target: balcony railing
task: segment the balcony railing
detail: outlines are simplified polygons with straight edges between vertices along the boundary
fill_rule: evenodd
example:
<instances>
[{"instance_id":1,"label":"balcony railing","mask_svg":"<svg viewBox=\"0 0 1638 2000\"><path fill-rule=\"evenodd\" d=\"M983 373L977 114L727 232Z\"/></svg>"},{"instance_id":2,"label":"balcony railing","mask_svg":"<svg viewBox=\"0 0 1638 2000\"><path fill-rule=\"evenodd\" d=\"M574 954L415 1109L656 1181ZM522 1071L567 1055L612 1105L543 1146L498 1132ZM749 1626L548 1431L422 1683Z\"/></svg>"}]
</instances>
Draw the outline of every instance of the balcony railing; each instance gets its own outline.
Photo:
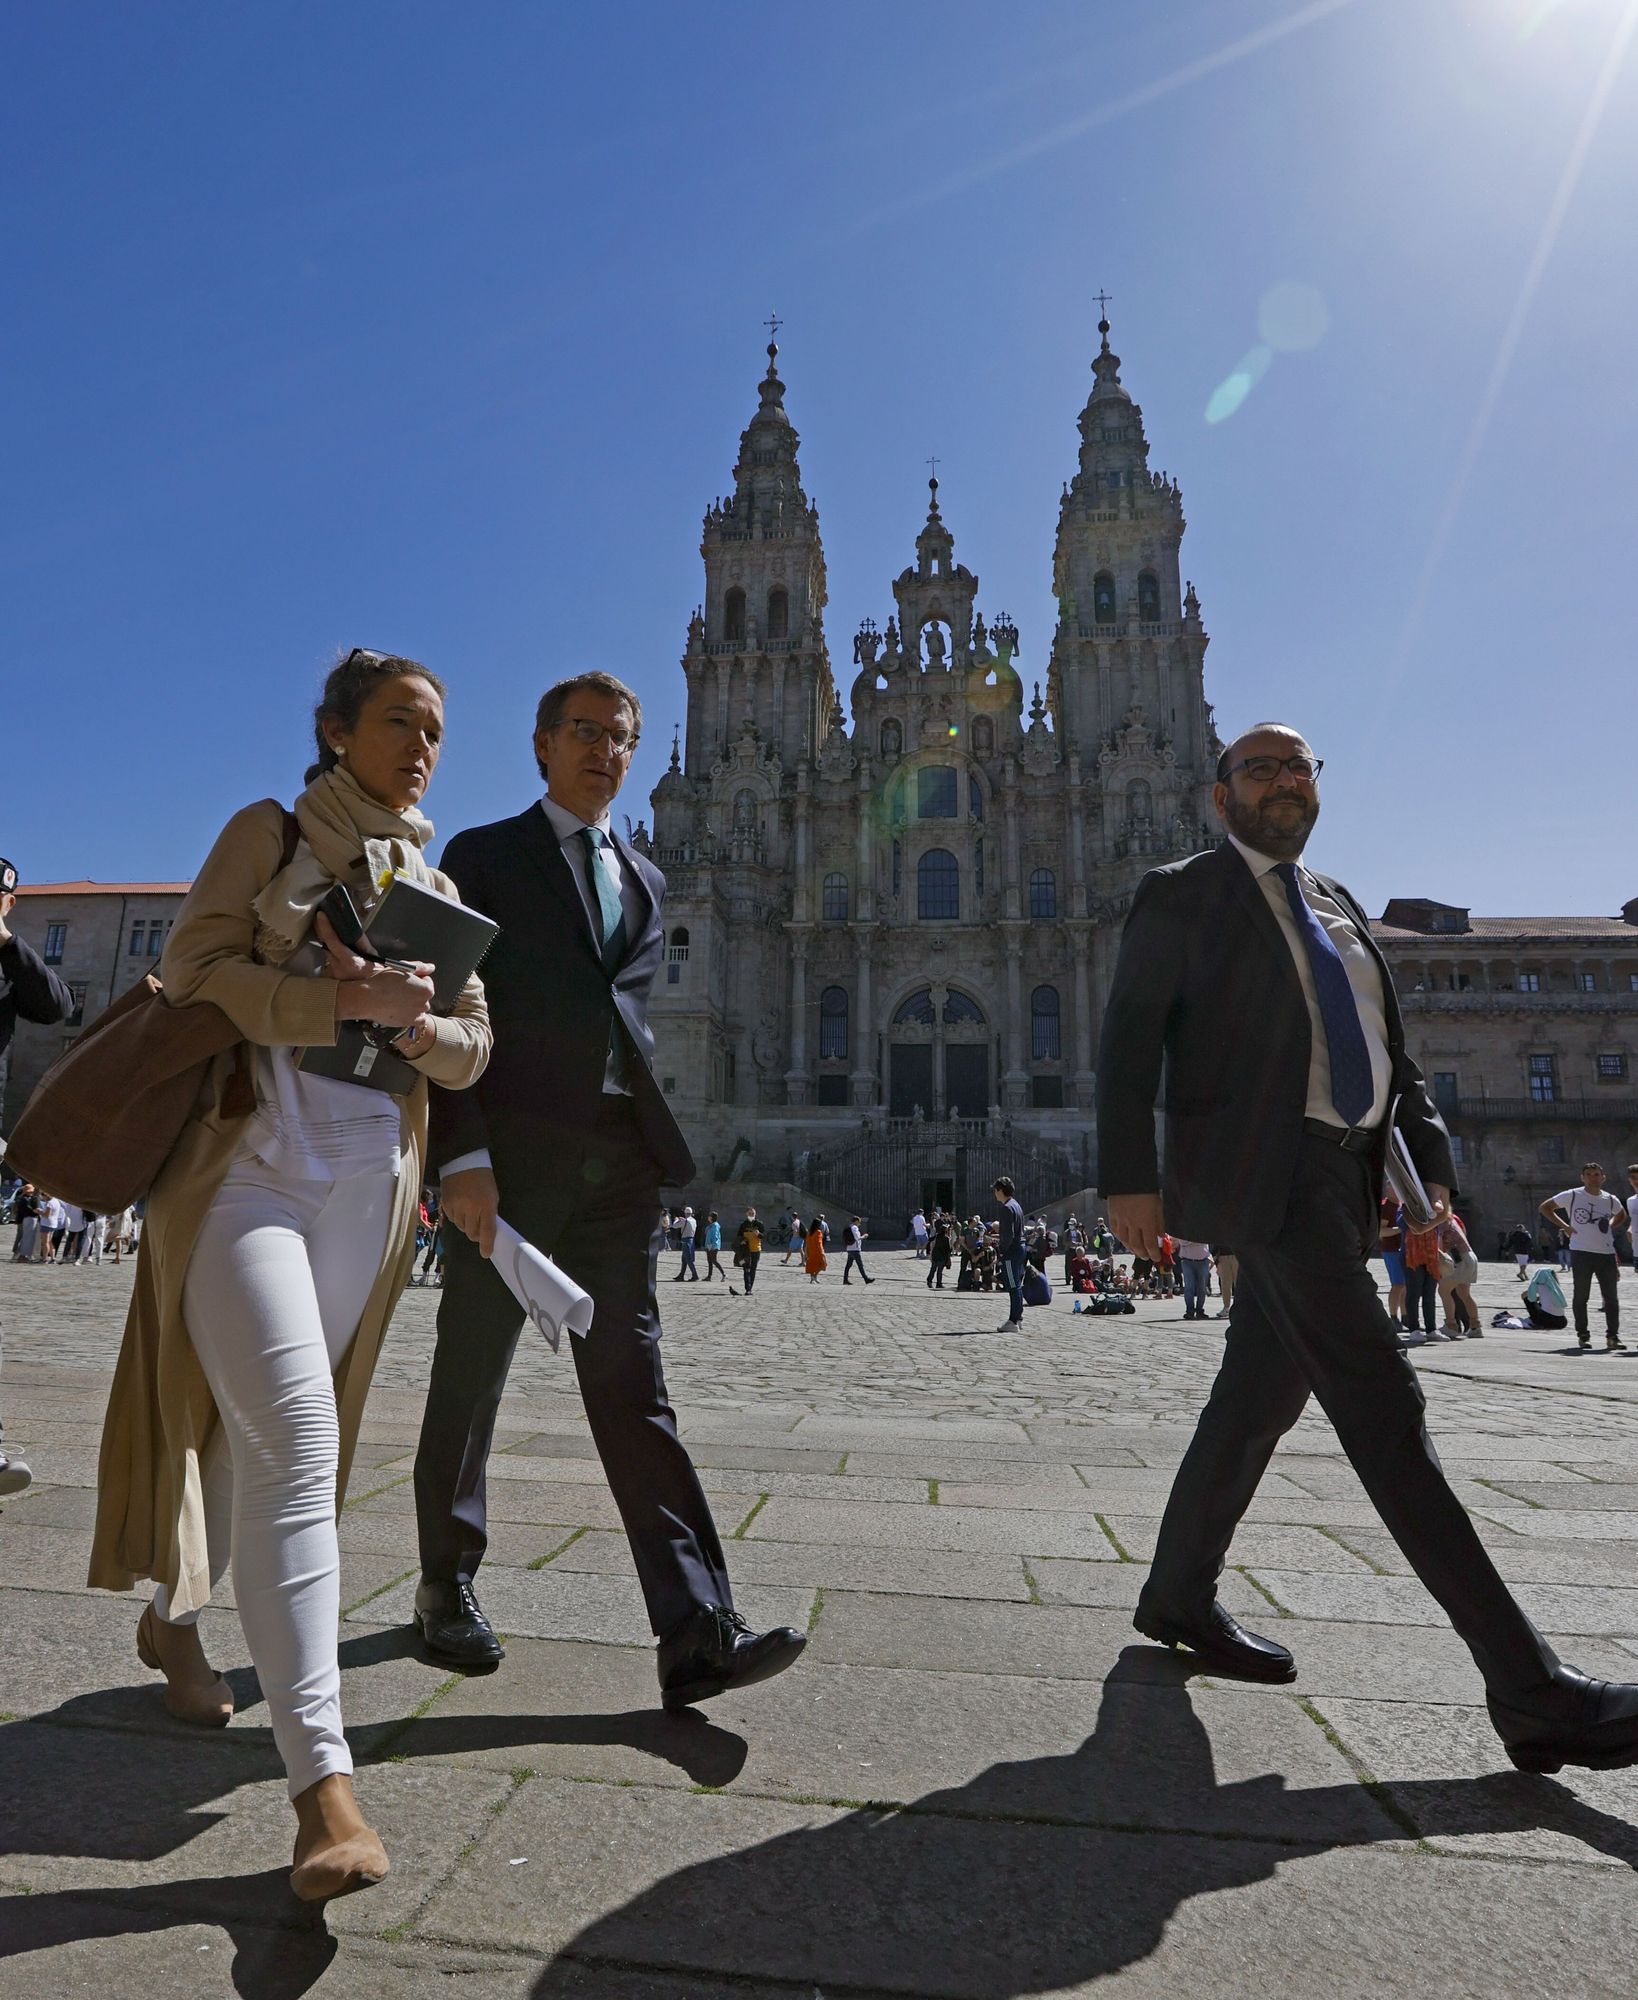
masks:
<instances>
[{"instance_id":1,"label":"balcony railing","mask_svg":"<svg viewBox=\"0 0 1638 2000\"><path fill-rule=\"evenodd\" d=\"M1609 991L1559 990L1544 992L1520 992L1508 989L1451 991L1443 989L1399 990L1400 1006L1407 1012L1558 1012L1563 1011L1638 1014L1638 992L1625 990Z\"/></svg>"},{"instance_id":2,"label":"balcony railing","mask_svg":"<svg viewBox=\"0 0 1638 2000\"><path fill-rule=\"evenodd\" d=\"M1458 1098L1454 1115L1460 1125L1517 1120L1550 1121L1571 1124L1615 1124L1638 1125L1638 1098L1612 1095L1606 1096L1542 1099L1523 1097Z\"/></svg>"}]
</instances>

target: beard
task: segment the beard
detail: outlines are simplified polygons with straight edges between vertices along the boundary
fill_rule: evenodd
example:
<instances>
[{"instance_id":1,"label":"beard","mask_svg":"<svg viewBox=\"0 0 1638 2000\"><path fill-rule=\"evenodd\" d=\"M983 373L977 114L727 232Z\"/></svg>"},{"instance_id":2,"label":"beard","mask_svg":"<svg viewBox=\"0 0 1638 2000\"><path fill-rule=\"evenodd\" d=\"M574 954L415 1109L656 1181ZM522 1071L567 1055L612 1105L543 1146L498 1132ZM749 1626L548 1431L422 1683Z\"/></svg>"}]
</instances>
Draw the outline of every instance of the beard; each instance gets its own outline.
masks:
<instances>
[{"instance_id":1,"label":"beard","mask_svg":"<svg viewBox=\"0 0 1638 2000\"><path fill-rule=\"evenodd\" d=\"M1300 855L1320 812L1317 795L1289 792L1266 795L1252 803L1243 803L1231 789L1223 807L1223 818L1228 830L1248 846L1278 859L1293 859Z\"/></svg>"}]
</instances>

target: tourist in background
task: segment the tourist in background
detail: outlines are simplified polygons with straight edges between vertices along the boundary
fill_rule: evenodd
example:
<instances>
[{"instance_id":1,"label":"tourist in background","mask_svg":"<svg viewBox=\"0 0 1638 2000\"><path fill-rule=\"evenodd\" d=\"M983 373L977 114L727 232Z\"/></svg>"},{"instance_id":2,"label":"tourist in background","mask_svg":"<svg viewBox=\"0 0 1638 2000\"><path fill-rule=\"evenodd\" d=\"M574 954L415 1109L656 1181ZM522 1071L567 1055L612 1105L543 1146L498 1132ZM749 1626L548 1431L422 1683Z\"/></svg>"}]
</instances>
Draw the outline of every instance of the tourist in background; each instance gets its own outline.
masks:
<instances>
[{"instance_id":1,"label":"tourist in background","mask_svg":"<svg viewBox=\"0 0 1638 2000\"><path fill-rule=\"evenodd\" d=\"M957 1236L954 1217L941 1210L933 1216L929 1240L929 1270L925 1282L928 1289L943 1289L945 1277L954 1258Z\"/></svg>"},{"instance_id":2,"label":"tourist in background","mask_svg":"<svg viewBox=\"0 0 1638 2000\"><path fill-rule=\"evenodd\" d=\"M1215 1317L1219 1319L1226 1319L1230 1317L1234 1291L1238 1272L1238 1258L1230 1249L1214 1246L1213 1254L1221 1299L1221 1306Z\"/></svg>"},{"instance_id":3,"label":"tourist in background","mask_svg":"<svg viewBox=\"0 0 1638 2000\"><path fill-rule=\"evenodd\" d=\"M1625 1349L1619 1337L1619 1318L1617 1240L1630 1221L1622 1200L1605 1191L1603 1168L1594 1161L1583 1166L1581 1186L1565 1190L1541 1204L1541 1213L1564 1232L1571 1256L1573 1321L1581 1351L1591 1350L1588 1311L1591 1287L1596 1277L1606 1325L1606 1348L1612 1352Z\"/></svg>"},{"instance_id":4,"label":"tourist in background","mask_svg":"<svg viewBox=\"0 0 1638 2000\"><path fill-rule=\"evenodd\" d=\"M703 1246L706 1252L708 1263L706 1276L708 1280L721 1276L726 1281L726 1274L720 1262L720 1251L722 1243L721 1227L717 1212L711 1211L707 1214L702 1236Z\"/></svg>"},{"instance_id":5,"label":"tourist in background","mask_svg":"<svg viewBox=\"0 0 1638 2000\"><path fill-rule=\"evenodd\" d=\"M678 1238L681 1260L675 1281L699 1282L696 1257L697 1220L691 1207L685 1206L678 1221Z\"/></svg>"},{"instance_id":6,"label":"tourist in background","mask_svg":"<svg viewBox=\"0 0 1638 2000\"><path fill-rule=\"evenodd\" d=\"M1471 1287L1479 1276L1479 1262L1459 1215L1452 1211L1439 1230L1441 1257L1439 1288L1444 1319L1443 1330L1447 1338L1482 1338L1482 1330Z\"/></svg>"},{"instance_id":7,"label":"tourist in background","mask_svg":"<svg viewBox=\"0 0 1638 2000\"><path fill-rule=\"evenodd\" d=\"M1533 1245L1529 1229L1523 1223L1516 1224L1506 1237L1505 1248L1514 1258L1519 1275L1523 1277L1527 1273Z\"/></svg>"},{"instance_id":8,"label":"tourist in background","mask_svg":"<svg viewBox=\"0 0 1638 2000\"><path fill-rule=\"evenodd\" d=\"M1396 1207L1396 1219L1401 1238L1401 1255L1405 1271L1406 1297L1404 1327L1398 1344L1402 1347L1418 1346L1444 1337L1436 1325L1435 1312L1440 1274L1439 1224L1435 1223L1420 1229L1412 1227L1402 1203Z\"/></svg>"},{"instance_id":9,"label":"tourist in background","mask_svg":"<svg viewBox=\"0 0 1638 2000\"><path fill-rule=\"evenodd\" d=\"M804 1269L808 1276L810 1284L816 1284L827 1267L824 1240L824 1228L822 1219L816 1216L809 1226L805 1236L804 1257Z\"/></svg>"},{"instance_id":10,"label":"tourist in background","mask_svg":"<svg viewBox=\"0 0 1638 2000\"><path fill-rule=\"evenodd\" d=\"M1209 1287L1210 1252L1208 1243L1190 1240L1179 1240L1175 1246L1185 1308L1184 1320L1203 1320L1207 1317L1205 1303Z\"/></svg>"},{"instance_id":11,"label":"tourist in background","mask_svg":"<svg viewBox=\"0 0 1638 2000\"><path fill-rule=\"evenodd\" d=\"M861 1217L854 1215L846 1226L844 1237L846 1251L843 1282L844 1286L850 1284L852 1271L856 1266L864 1283L868 1286L874 1282L867 1274L862 1259L862 1246L865 1239Z\"/></svg>"},{"instance_id":12,"label":"tourist in background","mask_svg":"<svg viewBox=\"0 0 1638 2000\"><path fill-rule=\"evenodd\" d=\"M733 1260L742 1273L744 1285L744 1296L749 1297L753 1291L762 1249L762 1228L753 1207L747 1209L735 1232ZM740 1295L730 1279L729 1284L730 1293L736 1296Z\"/></svg>"},{"instance_id":13,"label":"tourist in background","mask_svg":"<svg viewBox=\"0 0 1638 2000\"><path fill-rule=\"evenodd\" d=\"M995 1250L999 1282L1005 1287L1009 1298L1009 1316L996 1331L1005 1333L1018 1331L1023 1321L1023 1290L1026 1262L1023 1214L1010 1176L1000 1176L993 1185L992 1192L999 1206Z\"/></svg>"},{"instance_id":14,"label":"tourist in background","mask_svg":"<svg viewBox=\"0 0 1638 2000\"><path fill-rule=\"evenodd\" d=\"M1406 1324L1406 1268L1403 1253L1403 1233L1398 1198L1385 1192L1379 1205L1378 1246L1383 1259L1389 1286L1389 1316L1397 1329Z\"/></svg>"},{"instance_id":15,"label":"tourist in background","mask_svg":"<svg viewBox=\"0 0 1638 2000\"><path fill-rule=\"evenodd\" d=\"M928 1256L928 1227L924 1211L918 1207L911 1217L910 1232L915 1256L919 1259Z\"/></svg>"}]
</instances>

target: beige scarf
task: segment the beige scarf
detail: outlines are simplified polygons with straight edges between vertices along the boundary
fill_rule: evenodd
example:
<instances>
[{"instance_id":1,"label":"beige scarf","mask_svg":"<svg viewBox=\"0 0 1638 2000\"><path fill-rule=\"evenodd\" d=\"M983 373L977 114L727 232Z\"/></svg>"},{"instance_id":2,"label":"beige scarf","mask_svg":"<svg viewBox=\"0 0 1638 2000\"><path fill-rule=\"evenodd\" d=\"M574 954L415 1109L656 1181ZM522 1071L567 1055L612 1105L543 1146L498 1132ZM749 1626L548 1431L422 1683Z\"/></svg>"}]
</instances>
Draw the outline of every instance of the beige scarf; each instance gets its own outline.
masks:
<instances>
[{"instance_id":1,"label":"beige scarf","mask_svg":"<svg viewBox=\"0 0 1638 2000\"><path fill-rule=\"evenodd\" d=\"M353 874L362 862L375 893L387 872L402 872L423 883L432 878L420 851L435 836L433 824L415 808L391 809L370 796L341 764L315 778L297 799L293 810L302 835L293 857L251 904L257 919L254 947L257 958L268 964L283 964L307 938L316 908L333 884Z\"/></svg>"}]
</instances>

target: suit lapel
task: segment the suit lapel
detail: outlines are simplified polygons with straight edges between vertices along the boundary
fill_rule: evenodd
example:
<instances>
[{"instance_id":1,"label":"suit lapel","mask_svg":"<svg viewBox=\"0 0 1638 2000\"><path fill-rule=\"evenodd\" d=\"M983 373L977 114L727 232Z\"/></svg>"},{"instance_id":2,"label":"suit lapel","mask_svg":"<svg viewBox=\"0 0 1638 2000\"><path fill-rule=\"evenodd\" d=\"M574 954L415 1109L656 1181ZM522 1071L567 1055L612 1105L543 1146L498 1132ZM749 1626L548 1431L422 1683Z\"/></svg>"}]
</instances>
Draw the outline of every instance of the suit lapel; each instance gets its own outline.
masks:
<instances>
[{"instance_id":1,"label":"suit lapel","mask_svg":"<svg viewBox=\"0 0 1638 2000\"><path fill-rule=\"evenodd\" d=\"M637 855L627 840L614 831L611 822L610 839L624 869L638 889L641 906L639 917L627 934L620 962L622 966L636 949L656 915L657 904Z\"/></svg>"},{"instance_id":2,"label":"suit lapel","mask_svg":"<svg viewBox=\"0 0 1638 2000\"><path fill-rule=\"evenodd\" d=\"M573 876L571 863L546 813L538 803L519 815L515 822L520 844L585 947L601 965L601 951L593 935L585 901Z\"/></svg>"},{"instance_id":3,"label":"suit lapel","mask_svg":"<svg viewBox=\"0 0 1638 2000\"><path fill-rule=\"evenodd\" d=\"M1233 891L1254 928L1272 953L1283 978L1288 981L1306 1012L1306 1001L1288 942L1270 906L1261 884L1232 843L1225 840L1217 851L1223 858L1222 866Z\"/></svg>"}]
</instances>

